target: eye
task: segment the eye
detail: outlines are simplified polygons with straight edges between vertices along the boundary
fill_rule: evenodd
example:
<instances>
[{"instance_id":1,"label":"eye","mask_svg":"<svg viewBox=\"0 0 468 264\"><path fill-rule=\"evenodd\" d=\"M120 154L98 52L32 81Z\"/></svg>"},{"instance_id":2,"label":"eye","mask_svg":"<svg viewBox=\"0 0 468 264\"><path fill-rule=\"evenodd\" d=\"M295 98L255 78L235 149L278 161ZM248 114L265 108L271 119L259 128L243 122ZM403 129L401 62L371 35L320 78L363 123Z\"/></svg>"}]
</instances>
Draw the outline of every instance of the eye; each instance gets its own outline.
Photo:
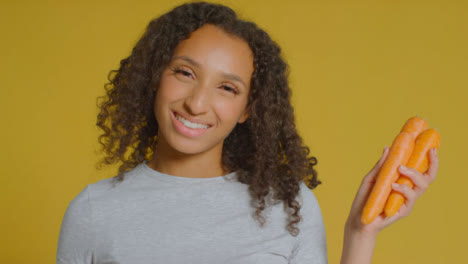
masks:
<instances>
[{"instance_id":1,"label":"eye","mask_svg":"<svg viewBox=\"0 0 468 264\"><path fill-rule=\"evenodd\" d=\"M222 85L221 87L223 88L227 91L231 92L235 94L238 94L238 91L234 88L230 86L226 85Z\"/></svg>"},{"instance_id":2,"label":"eye","mask_svg":"<svg viewBox=\"0 0 468 264\"><path fill-rule=\"evenodd\" d=\"M174 73L179 74L181 74L186 77L191 77L192 75L192 73L183 69L179 67L175 67L171 69Z\"/></svg>"}]
</instances>

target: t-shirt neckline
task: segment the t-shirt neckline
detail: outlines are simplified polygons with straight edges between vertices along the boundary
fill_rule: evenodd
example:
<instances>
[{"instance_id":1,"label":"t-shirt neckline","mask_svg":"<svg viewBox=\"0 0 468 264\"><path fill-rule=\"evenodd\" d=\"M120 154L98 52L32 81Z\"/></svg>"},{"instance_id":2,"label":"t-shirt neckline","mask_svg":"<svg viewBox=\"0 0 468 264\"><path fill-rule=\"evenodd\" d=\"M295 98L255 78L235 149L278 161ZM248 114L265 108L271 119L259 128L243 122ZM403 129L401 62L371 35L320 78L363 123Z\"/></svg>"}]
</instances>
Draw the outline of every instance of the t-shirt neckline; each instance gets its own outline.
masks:
<instances>
[{"instance_id":1,"label":"t-shirt neckline","mask_svg":"<svg viewBox=\"0 0 468 264\"><path fill-rule=\"evenodd\" d=\"M236 172L234 171L228 174L227 174L220 176L205 178L195 178L178 176L166 174L153 169L146 164L150 161L146 160L140 164L140 166L145 174L148 176L161 180L173 182L200 183L223 182L229 180L230 180L236 176Z\"/></svg>"}]
</instances>

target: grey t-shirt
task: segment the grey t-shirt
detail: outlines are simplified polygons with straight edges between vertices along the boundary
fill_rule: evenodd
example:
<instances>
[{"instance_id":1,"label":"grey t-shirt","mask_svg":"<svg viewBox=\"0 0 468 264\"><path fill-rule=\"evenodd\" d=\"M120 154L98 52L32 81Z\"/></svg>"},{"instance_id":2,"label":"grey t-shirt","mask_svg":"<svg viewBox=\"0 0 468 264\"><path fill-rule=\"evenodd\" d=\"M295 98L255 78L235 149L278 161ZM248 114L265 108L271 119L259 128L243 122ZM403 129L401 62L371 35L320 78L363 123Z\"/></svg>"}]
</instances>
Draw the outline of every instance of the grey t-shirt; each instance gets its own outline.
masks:
<instances>
[{"instance_id":1,"label":"grey t-shirt","mask_svg":"<svg viewBox=\"0 0 468 264\"><path fill-rule=\"evenodd\" d=\"M324 224L319 205L312 191L302 181L300 194L298 198L302 206L300 213L303 219L299 224L300 234L293 238L286 229L287 215L284 211L282 202L268 207L263 212L266 222L262 228L252 216L253 212L248 191L248 186L237 181L235 172L218 177L208 178L193 178L173 176L156 171L149 167L146 160L126 173L124 181L112 186L111 177L88 185L70 202L63 218L58 242L57 263L99 263L128 264L151 263L217 263L265 263L274 264L278 263L320 264L327 263L327 251Z\"/></svg>"}]
</instances>

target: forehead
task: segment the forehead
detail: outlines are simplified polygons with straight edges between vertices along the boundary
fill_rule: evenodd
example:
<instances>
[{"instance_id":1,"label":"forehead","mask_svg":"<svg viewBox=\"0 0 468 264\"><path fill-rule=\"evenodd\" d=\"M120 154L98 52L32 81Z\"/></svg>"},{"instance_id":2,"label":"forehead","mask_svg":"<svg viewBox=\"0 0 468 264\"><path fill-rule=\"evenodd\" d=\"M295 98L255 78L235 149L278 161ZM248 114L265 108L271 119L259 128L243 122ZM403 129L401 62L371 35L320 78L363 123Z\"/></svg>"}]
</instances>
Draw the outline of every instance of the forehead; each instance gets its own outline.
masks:
<instances>
[{"instance_id":1,"label":"forehead","mask_svg":"<svg viewBox=\"0 0 468 264\"><path fill-rule=\"evenodd\" d=\"M217 72L219 71L238 75L246 81L250 82L250 77L254 70L253 61L253 54L248 44L242 39L234 35L227 33L220 28L210 24L206 24L190 34L188 38L179 43L174 52L174 57L179 56L185 56L189 57L198 63L203 70Z\"/></svg>"}]
</instances>

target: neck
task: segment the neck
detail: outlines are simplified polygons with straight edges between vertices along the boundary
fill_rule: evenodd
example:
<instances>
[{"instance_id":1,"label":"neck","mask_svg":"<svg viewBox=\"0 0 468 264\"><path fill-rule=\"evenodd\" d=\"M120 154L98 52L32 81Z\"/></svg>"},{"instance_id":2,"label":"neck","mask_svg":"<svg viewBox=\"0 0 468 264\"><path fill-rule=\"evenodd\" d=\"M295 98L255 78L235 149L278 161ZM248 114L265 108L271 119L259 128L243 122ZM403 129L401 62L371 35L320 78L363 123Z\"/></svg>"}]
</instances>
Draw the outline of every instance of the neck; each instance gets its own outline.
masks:
<instances>
[{"instance_id":1,"label":"neck","mask_svg":"<svg viewBox=\"0 0 468 264\"><path fill-rule=\"evenodd\" d=\"M222 147L215 148L201 153L193 154L182 153L171 148L163 142L158 142L153 158L148 163L149 167L159 172L170 175L182 177L197 178L208 178L221 176L230 173L222 169Z\"/></svg>"}]
</instances>

